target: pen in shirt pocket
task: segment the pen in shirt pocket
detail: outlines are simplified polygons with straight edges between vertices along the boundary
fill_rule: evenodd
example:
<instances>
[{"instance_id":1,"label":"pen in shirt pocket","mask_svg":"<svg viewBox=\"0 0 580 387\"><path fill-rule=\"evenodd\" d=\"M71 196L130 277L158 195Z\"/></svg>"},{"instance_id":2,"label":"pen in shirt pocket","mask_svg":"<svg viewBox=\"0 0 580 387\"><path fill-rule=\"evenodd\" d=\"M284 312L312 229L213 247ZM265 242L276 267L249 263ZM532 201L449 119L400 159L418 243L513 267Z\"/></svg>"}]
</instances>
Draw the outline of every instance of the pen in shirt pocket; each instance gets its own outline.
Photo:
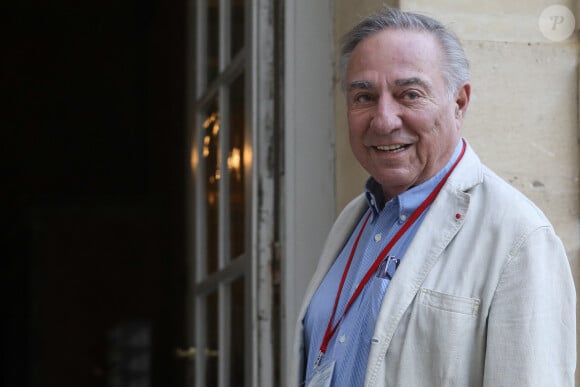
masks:
<instances>
[{"instance_id":1,"label":"pen in shirt pocket","mask_svg":"<svg viewBox=\"0 0 580 387\"><path fill-rule=\"evenodd\" d=\"M388 256L383 259L377 270L376 277L391 280L393 277L400 263L400 259L399 259L394 256Z\"/></svg>"}]
</instances>

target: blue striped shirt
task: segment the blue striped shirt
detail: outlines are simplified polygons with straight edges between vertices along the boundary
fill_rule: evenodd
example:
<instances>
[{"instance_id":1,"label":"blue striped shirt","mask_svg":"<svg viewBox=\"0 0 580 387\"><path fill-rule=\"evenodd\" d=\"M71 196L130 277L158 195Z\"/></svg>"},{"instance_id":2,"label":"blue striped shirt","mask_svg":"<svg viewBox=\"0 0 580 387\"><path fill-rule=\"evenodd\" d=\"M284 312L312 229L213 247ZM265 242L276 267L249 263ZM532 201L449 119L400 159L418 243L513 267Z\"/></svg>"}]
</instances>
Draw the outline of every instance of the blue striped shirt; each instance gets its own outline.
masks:
<instances>
[{"instance_id":1,"label":"blue striped shirt","mask_svg":"<svg viewBox=\"0 0 580 387\"><path fill-rule=\"evenodd\" d=\"M350 297L372 264L386 245L443 178L460 154L462 142L460 140L451 159L444 168L429 180L404 192L385 203L381 186L371 176L366 185L366 196L369 207L314 295L304 318L304 339L307 356L306 381L310 380L313 374L314 366L335 300L339 284L355 239L368 213L371 212L371 218L363 231L342 291L333 324L339 319ZM331 386L363 386L368 358L376 320L390 280L373 275L353 304L330 341L325 355L320 366L331 361L336 361ZM427 212L426 210L393 247L387 255L399 258L404 265L403 257Z\"/></svg>"}]
</instances>

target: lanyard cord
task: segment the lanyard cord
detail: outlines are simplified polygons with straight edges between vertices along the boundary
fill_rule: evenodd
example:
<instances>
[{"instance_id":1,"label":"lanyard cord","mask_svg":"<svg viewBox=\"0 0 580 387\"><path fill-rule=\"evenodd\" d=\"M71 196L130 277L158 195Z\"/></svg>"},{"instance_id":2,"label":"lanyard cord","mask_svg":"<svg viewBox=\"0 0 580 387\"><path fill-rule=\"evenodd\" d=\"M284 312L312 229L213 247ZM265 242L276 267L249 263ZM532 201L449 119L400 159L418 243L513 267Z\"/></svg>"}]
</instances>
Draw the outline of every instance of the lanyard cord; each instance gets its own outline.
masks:
<instances>
[{"instance_id":1,"label":"lanyard cord","mask_svg":"<svg viewBox=\"0 0 580 387\"><path fill-rule=\"evenodd\" d=\"M429 195L412 214L408 220L389 242L376 259L363 278L348 301L342 314L336 323L332 324L345 281L356 250L360 239L370 217L371 213L368 214L356 238L352 248L339 285L331 315L324 335L319 354L314 364L315 368L319 365L321 360L327 349L330 340L345 317L349 309L360 294L384 258L397 242L434 201L449 177L457 165L462 159L466 149L466 143L464 139L462 149L457 159L443 178Z\"/></svg>"}]
</instances>

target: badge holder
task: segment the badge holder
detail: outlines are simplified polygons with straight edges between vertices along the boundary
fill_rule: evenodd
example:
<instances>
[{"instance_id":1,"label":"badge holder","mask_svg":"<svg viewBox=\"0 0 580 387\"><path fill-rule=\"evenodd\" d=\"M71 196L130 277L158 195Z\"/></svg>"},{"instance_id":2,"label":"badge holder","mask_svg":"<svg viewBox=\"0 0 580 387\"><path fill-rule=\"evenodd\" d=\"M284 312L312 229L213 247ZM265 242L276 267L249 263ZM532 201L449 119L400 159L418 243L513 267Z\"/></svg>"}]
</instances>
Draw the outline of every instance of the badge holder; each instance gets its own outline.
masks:
<instances>
[{"instance_id":1,"label":"badge holder","mask_svg":"<svg viewBox=\"0 0 580 387\"><path fill-rule=\"evenodd\" d=\"M335 365L335 361L334 360L325 364L318 366L314 371L312 378L306 383L306 387L330 387Z\"/></svg>"}]
</instances>

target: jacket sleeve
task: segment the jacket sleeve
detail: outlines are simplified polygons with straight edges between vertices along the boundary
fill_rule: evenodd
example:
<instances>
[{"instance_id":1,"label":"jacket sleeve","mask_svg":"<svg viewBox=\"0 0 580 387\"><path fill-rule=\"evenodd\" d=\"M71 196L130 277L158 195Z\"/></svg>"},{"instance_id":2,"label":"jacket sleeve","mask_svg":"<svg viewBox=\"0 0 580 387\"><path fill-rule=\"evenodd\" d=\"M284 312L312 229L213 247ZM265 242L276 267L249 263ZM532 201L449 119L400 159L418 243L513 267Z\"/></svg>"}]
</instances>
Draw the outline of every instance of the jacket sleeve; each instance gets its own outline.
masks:
<instances>
[{"instance_id":1,"label":"jacket sleeve","mask_svg":"<svg viewBox=\"0 0 580 387\"><path fill-rule=\"evenodd\" d=\"M517 242L511 251L502 273L489 310L487 340L484 375L484 387L517 387L535 386L573 387L576 361L576 296L569 263L561 242L555 234L552 228L547 226L538 228Z\"/></svg>"}]
</instances>

